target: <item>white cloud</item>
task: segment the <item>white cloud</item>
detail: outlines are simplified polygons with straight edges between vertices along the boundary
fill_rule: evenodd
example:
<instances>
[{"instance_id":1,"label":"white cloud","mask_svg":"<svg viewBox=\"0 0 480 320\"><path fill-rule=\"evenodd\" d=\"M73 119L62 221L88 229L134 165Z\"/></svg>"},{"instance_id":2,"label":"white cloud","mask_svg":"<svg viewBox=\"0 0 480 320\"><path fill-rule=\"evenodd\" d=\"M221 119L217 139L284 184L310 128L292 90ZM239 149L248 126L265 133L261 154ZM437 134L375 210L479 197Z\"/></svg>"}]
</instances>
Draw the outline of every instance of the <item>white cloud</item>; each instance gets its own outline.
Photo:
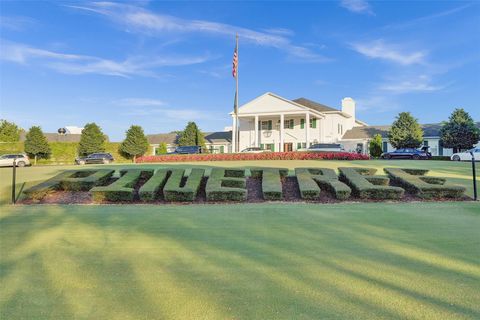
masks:
<instances>
[{"instance_id":1,"label":"white cloud","mask_svg":"<svg viewBox=\"0 0 480 320\"><path fill-rule=\"evenodd\" d=\"M133 107L146 106L154 106L156 107L165 105L165 102L162 101L157 99L145 98L123 98L125 99L120 99L113 102L113 104L121 106Z\"/></svg>"},{"instance_id":2,"label":"white cloud","mask_svg":"<svg viewBox=\"0 0 480 320\"><path fill-rule=\"evenodd\" d=\"M0 59L21 64L37 63L41 65L65 74L96 74L127 77L136 75L156 77L156 75L153 69L167 66L181 66L202 63L210 59L209 55L186 57L173 56L167 57L153 57L141 56L131 57L121 61L110 60L92 56L60 53L48 50L31 47L27 45L5 41L1 41L2 45L2 49L0 53Z\"/></svg>"},{"instance_id":3,"label":"white cloud","mask_svg":"<svg viewBox=\"0 0 480 320\"><path fill-rule=\"evenodd\" d=\"M366 111L378 113L388 112L399 109L400 106L396 98L386 95L378 95L372 94L374 95L369 95L365 97L361 97L356 100L357 109L359 112Z\"/></svg>"},{"instance_id":4,"label":"white cloud","mask_svg":"<svg viewBox=\"0 0 480 320\"><path fill-rule=\"evenodd\" d=\"M30 28L36 25L37 25L37 20L33 19L29 17L19 16L1 16L0 19L0 28L5 29L7 29L15 31L22 31L28 28Z\"/></svg>"},{"instance_id":5,"label":"white cloud","mask_svg":"<svg viewBox=\"0 0 480 320\"><path fill-rule=\"evenodd\" d=\"M374 15L370 5L367 1L363 0L341 0L340 5L350 11L355 13L366 14Z\"/></svg>"},{"instance_id":6,"label":"white cloud","mask_svg":"<svg viewBox=\"0 0 480 320\"><path fill-rule=\"evenodd\" d=\"M388 91L394 93L400 94L404 93L423 92L431 92L440 90L444 88L444 86L438 86L432 85L430 76L425 75L421 75L417 77L412 77L399 81L392 82L378 86L380 90Z\"/></svg>"},{"instance_id":7,"label":"white cloud","mask_svg":"<svg viewBox=\"0 0 480 320\"><path fill-rule=\"evenodd\" d=\"M118 3L106 2L95 2L85 5L73 5L68 7L78 9L85 10L106 16L118 24L124 26L126 31L131 32L136 32L149 35L160 35L168 33L202 33L230 37L233 39L234 35L238 33L240 40L262 46L275 48L286 52L291 56L298 58L304 61L315 62L325 62L331 60L307 48L294 45L288 37L294 33L289 30L280 28L272 29L268 29L263 32L227 24L202 20L189 20L153 12L142 7Z\"/></svg>"},{"instance_id":8,"label":"white cloud","mask_svg":"<svg viewBox=\"0 0 480 320\"><path fill-rule=\"evenodd\" d=\"M352 46L353 49L363 55L370 58L380 59L389 61L403 65L422 64L424 63L427 55L425 51L412 51L408 52L403 48L399 45L388 44L380 39L378 40L360 43L353 43Z\"/></svg>"}]
</instances>

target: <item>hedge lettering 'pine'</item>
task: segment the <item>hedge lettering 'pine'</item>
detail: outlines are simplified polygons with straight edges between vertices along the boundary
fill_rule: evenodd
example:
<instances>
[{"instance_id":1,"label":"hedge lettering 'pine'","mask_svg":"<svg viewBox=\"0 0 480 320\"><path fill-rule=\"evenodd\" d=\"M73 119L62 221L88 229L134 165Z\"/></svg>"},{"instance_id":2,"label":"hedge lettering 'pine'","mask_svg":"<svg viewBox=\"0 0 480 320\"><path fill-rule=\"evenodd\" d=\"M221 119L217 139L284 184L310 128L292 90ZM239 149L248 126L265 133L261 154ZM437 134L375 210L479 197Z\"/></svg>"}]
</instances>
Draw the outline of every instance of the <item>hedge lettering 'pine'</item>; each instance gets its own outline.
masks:
<instances>
[{"instance_id":1,"label":"hedge lettering 'pine'","mask_svg":"<svg viewBox=\"0 0 480 320\"><path fill-rule=\"evenodd\" d=\"M34 164L37 165L37 158L43 158L47 159L51 153L51 150L49 145L47 139L39 126L32 126L26 136L24 144L25 151L29 156L34 157Z\"/></svg>"},{"instance_id":2,"label":"hedge lettering 'pine'","mask_svg":"<svg viewBox=\"0 0 480 320\"><path fill-rule=\"evenodd\" d=\"M85 156L94 153L101 152L105 152L105 146L106 138L101 129L97 124L93 123L87 123L82 131L80 141L78 147L78 154L81 156Z\"/></svg>"},{"instance_id":3,"label":"hedge lettering 'pine'","mask_svg":"<svg viewBox=\"0 0 480 320\"><path fill-rule=\"evenodd\" d=\"M204 136L200 129L198 127L195 122L189 122L186 127L180 134L179 141L179 145L182 146L198 146L205 147L205 141Z\"/></svg>"},{"instance_id":4,"label":"hedge lettering 'pine'","mask_svg":"<svg viewBox=\"0 0 480 320\"><path fill-rule=\"evenodd\" d=\"M380 134L376 134L370 142L369 145L369 152L371 157L375 158L379 158L381 155L383 151L382 149L382 145L383 141L382 142L382 137Z\"/></svg>"},{"instance_id":5,"label":"hedge lettering 'pine'","mask_svg":"<svg viewBox=\"0 0 480 320\"><path fill-rule=\"evenodd\" d=\"M132 158L134 163L137 156L143 156L148 149L149 144L147 139L141 126L132 125L126 133L126 137L124 141L120 144L120 152Z\"/></svg>"},{"instance_id":6,"label":"hedge lettering 'pine'","mask_svg":"<svg viewBox=\"0 0 480 320\"><path fill-rule=\"evenodd\" d=\"M396 118L388 134L389 141L392 146L397 149L406 148L418 148L422 144L423 140L423 131L415 118L408 112L401 112Z\"/></svg>"},{"instance_id":7,"label":"hedge lettering 'pine'","mask_svg":"<svg viewBox=\"0 0 480 320\"><path fill-rule=\"evenodd\" d=\"M445 148L453 148L455 153L460 151L470 149L480 140L480 130L476 127L475 123L468 113L463 109L455 109L449 118L448 122L444 123L440 133L441 139Z\"/></svg>"},{"instance_id":8,"label":"hedge lettering 'pine'","mask_svg":"<svg viewBox=\"0 0 480 320\"><path fill-rule=\"evenodd\" d=\"M18 142L20 138L20 133L22 130L15 123L7 121L8 120L1 119L0 122L0 142Z\"/></svg>"}]
</instances>

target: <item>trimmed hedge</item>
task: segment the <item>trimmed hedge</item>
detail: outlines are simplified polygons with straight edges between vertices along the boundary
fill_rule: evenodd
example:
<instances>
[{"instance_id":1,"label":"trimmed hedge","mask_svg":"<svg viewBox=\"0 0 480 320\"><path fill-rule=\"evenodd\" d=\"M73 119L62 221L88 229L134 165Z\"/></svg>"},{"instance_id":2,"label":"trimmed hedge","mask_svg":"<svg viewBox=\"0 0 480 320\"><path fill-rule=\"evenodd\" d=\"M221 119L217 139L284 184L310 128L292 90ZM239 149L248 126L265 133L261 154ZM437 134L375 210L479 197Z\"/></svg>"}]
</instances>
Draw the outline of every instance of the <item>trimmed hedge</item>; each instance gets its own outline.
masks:
<instances>
[{"instance_id":1,"label":"trimmed hedge","mask_svg":"<svg viewBox=\"0 0 480 320\"><path fill-rule=\"evenodd\" d=\"M167 201L194 201L197 195L201 185L202 179L204 175L205 170L201 169L193 168L189 176L187 177L184 185L182 185L182 181L184 177L185 170L181 169L173 169L171 174L163 189L164 199Z\"/></svg>"},{"instance_id":2,"label":"trimmed hedge","mask_svg":"<svg viewBox=\"0 0 480 320\"><path fill-rule=\"evenodd\" d=\"M94 201L96 202L109 201L133 201L135 196L134 191L134 187L137 182L140 178L143 172L151 172L154 170L134 169L120 171L121 177L114 182L107 186L98 186L91 189L90 192Z\"/></svg>"},{"instance_id":3,"label":"trimmed hedge","mask_svg":"<svg viewBox=\"0 0 480 320\"><path fill-rule=\"evenodd\" d=\"M251 175L253 177L261 177L262 181L262 192L264 200L281 200L283 197L282 187L282 183L281 178L288 176L288 169L272 168L263 168L261 169L250 169Z\"/></svg>"},{"instance_id":4,"label":"trimmed hedge","mask_svg":"<svg viewBox=\"0 0 480 320\"><path fill-rule=\"evenodd\" d=\"M139 196L140 200L145 201L150 201L154 200L158 198L159 194L166 183L172 171L165 169L157 169L154 174L139 190Z\"/></svg>"},{"instance_id":5,"label":"trimmed hedge","mask_svg":"<svg viewBox=\"0 0 480 320\"><path fill-rule=\"evenodd\" d=\"M430 177L424 176L429 170L411 169L389 168L384 168L384 170L388 175L394 184L401 186L407 190L408 192L425 199L440 198L460 198L464 195L465 189L464 187L445 184L446 180L444 178Z\"/></svg>"},{"instance_id":6,"label":"trimmed hedge","mask_svg":"<svg viewBox=\"0 0 480 320\"><path fill-rule=\"evenodd\" d=\"M112 169L96 169L94 170L71 170L65 171L47 180L24 191L28 198L35 200L40 200L45 197L49 193L57 190L74 191L89 191L92 187L106 183L110 179L114 172Z\"/></svg>"},{"instance_id":7,"label":"trimmed hedge","mask_svg":"<svg viewBox=\"0 0 480 320\"><path fill-rule=\"evenodd\" d=\"M344 183L340 181L336 173L333 169L321 168L296 168L295 171L302 199L312 200L316 199L320 196L321 188L333 194L335 198L343 200L349 198L352 190Z\"/></svg>"},{"instance_id":8,"label":"trimmed hedge","mask_svg":"<svg viewBox=\"0 0 480 320\"><path fill-rule=\"evenodd\" d=\"M245 201L247 197L245 169L235 169L213 168L206 185L206 195L207 201Z\"/></svg>"},{"instance_id":9,"label":"trimmed hedge","mask_svg":"<svg viewBox=\"0 0 480 320\"><path fill-rule=\"evenodd\" d=\"M353 194L360 198L379 199L399 199L403 197L404 193L404 189L400 188L401 187L388 186L389 180L387 177L373 176L377 170L370 168L355 168L339 167L340 174L339 179L351 187Z\"/></svg>"}]
</instances>

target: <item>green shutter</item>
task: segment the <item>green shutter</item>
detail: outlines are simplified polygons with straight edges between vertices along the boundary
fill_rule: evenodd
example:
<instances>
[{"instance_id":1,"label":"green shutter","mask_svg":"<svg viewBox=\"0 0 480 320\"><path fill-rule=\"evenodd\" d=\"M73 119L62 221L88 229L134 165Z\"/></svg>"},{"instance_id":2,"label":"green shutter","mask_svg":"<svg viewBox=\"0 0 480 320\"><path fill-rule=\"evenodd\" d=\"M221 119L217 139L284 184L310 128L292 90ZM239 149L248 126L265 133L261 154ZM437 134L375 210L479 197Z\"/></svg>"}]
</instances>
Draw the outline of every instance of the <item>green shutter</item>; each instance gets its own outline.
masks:
<instances>
[{"instance_id":1,"label":"green shutter","mask_svg":"<svg viewBox=\"0 0 480 320\"><path fill-rule=\"evenodd\" d=\"M300 150L302 146L300 142L298 143L297 144L297 151L299 148Z\"/></svg>"},{"instance_id":2,"label":"green shutter","mask_svg":"<svg viewBox=\"0 0 480 320\"><path fill-rule=\"evenodd\" d=\"M220 153L224 153L224 146L220 146Z\"/></svg>"},{"instance_id":3,"label":"green shutter","mask_svg":"<svg viewBox=\"0 0 480 320\"><path fill-rule=\"evenodd\" d=\"M269 120L268 123L268 130L272 130L272 120Z\"/></svg>"},{"instance_id":4,"label":"green shutter","mask_svg":"<svg viewBox=\"0 0 480 320\"><path fill-rule=\"evenodd\" d=\"M270 148L273 153L275 150L275 145L274 144L270 144Z\"/></svg>"},{"instance_id":5,"label":"green shutter","mask_svg":"<svg viewBox=\"0 0 480 320\"><path fill-rule=\"evenodd\" d=\"M305 121L305 119L300 119L300 125L301 129L304 129Z\"/></svg>"},{"instance_id":6,"label":"green shutter","mask_svg":"<svg viewBox=\"0 0 480 320\"><path fill-rule=\"evenodd\" d=\"M312 128L316 128L316 120L318 119L314 118L312 120Z\"/></svg>"},{"instance_id":7,"label":"green shutter","mask_svg":"<svg viewBox=\"0 0 480 320\"><path fill-rule=\"evenodd\" d=\"M263 151L264 149L264 144L260 144L260 147Z\"/></svg>"},{"instance_id":8,"label":"green shutter","mask_svg":"<svg viewBox=\"0 0 480 320\"><path fill-rule=\"evenodd\" d=\"M294 129L294 119L290 119L290 128L293 129Z\"/></svg>"}]
</instances>

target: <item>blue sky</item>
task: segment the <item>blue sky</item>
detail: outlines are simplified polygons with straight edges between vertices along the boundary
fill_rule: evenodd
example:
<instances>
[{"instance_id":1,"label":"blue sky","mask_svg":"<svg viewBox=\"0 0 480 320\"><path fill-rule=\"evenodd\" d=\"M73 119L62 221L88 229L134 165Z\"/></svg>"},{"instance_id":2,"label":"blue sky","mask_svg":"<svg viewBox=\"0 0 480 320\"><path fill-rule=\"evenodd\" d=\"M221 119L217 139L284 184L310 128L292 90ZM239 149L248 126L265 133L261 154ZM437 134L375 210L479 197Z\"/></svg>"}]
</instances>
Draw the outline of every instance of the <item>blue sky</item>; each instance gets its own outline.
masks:
<instances>
[{"instance_id":1,"label":"blue sky","mask_svg":"<svg viewBox=\"0 0 480 320\"><path fill-rule=\"evenodd\" d=\"M204 131L215 131L232 124L228 113L233 109L234 80L230 74L235 32L240 34L239 61L240 105L268 91L291 99L304 97L338 108L342 97L351 96L357 101L357 117L370 124L390 124L399 111L410 111L423 123L438 122L447 119L454 107L464 107L478 122L480 114L480 3L456 1L392 1L368 2L361 0L314 2L150 2L146 1L120 2L1 1L0 6L0 117L13 121L25 128L38 124L48 133L66 125L82 126L88 122L97 122L112 140L121 140L130 124L141 124L148 134L182 129L189 120L195 120Z\"/></svg>"}]
</instances>

